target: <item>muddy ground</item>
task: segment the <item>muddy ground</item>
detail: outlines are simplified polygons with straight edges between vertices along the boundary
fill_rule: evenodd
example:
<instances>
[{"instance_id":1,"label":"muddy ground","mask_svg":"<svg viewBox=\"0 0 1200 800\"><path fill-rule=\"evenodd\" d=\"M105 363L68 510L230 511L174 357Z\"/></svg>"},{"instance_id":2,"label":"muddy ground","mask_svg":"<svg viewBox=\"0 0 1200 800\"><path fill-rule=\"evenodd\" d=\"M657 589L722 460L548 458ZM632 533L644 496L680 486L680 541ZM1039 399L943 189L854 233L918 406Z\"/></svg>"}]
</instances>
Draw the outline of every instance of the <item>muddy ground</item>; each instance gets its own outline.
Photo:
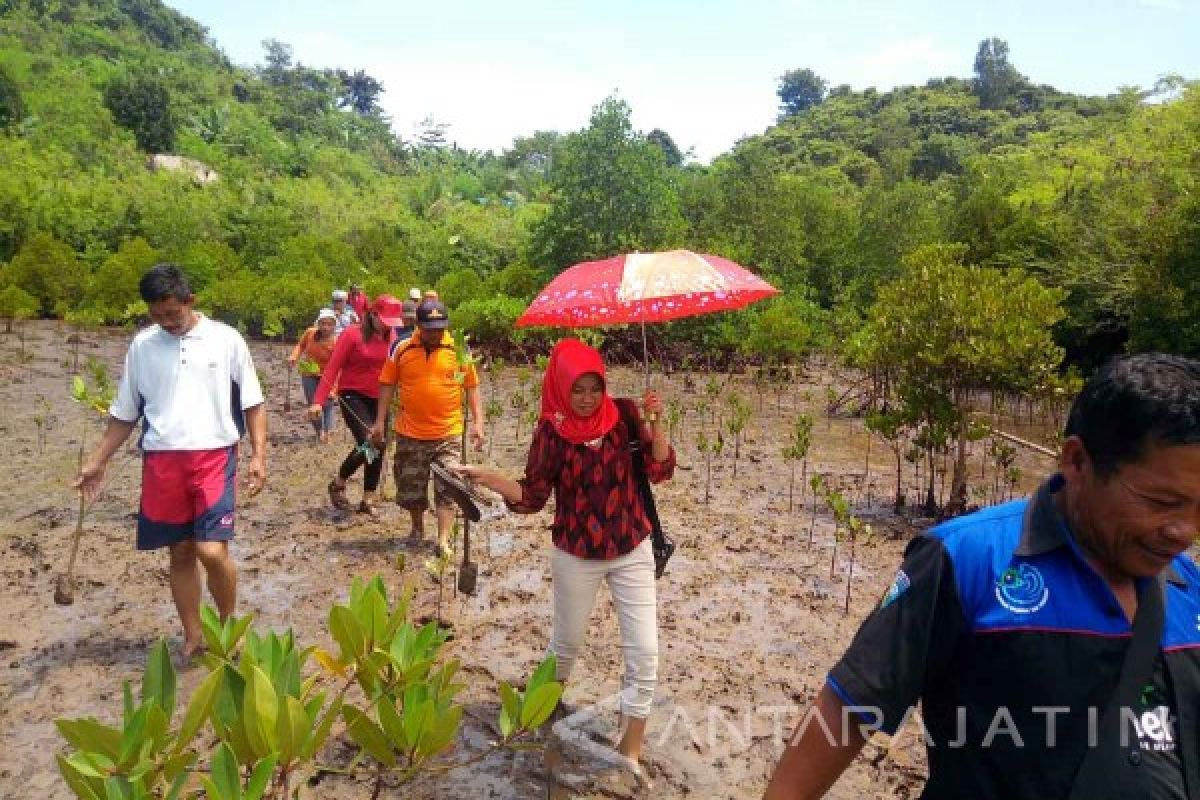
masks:
<instances>
[{"instance_id":1,"label":"muddy ground","mask_svg":"<svg viewBox=\"0 0 1200 800\"><path fill-rule=\"evenodd\" d=\"M730 381L754 407L734 479L732 445L713 463L711 503L704 504L705 467L695 443L702 421L697 411L708 375L688 391L680 375L655 382L688 409L676 440L680 463L674 481L657 489L661 516L681 547L658 586L661 632L660 707L651 719L646 761L655 797L751 798L760 795L790 725L890 581L908 538L931 521L882 508L878 498L893 491L894 475L881 442L874 443L870 502L862 490L866 439L860 419L827 419L822 412L829 384L846 385L828 370L815 369L781 396L768 389L761 403L747 375ZM92 513L80 554L75 605L60 608L53 601L55 575L65 568L77 501L68 484L76 469L81 429L93 443L99 431L68 398L73 356L67 330L51 322L27 325L25 363L15 334L0 337L0 425L8 451L0 515L0 798L69 798L53 762L61 742L52 722L57 718L93 715L110 722L119 716L122 681L139 676L148 647L162 635L177 647L180 635L168 592L165 553L137 553L132 544L140 474L136 457L114 457L111 485ZM268 382L270 417L269 488L241 506L233 552L240 571L240 613L253 612L260 629L294 628L301 642L332 646L325 623L330 604L345 598L352 577L380 574L393 588L404 578L395 567L407 526L406 513L388 504L379 522L331 511L324 488L350 444L342 424L331 445L318 445L304 420L298 382L291 383L291 413L283 411L286 385L282 346L258 342L251 346ZM505 516L474 531L480 571L478 596L455 595L449 573L442 611L456 631L446 653L462 660L468 684L464 728L454 758L477 753L494 733L498 680L522 681L543 655L550 628L548 510L536 516ZM874 537L856 548L849 615L842 612L850 563L844 543L834 552L832 518L797 490L794 512L788 513L788 473L779 451L798 408L816 415L808 472L822 472L853 496L856 512L873 525ZM459 798L541 798L547 790L540 754L504 752L437 779L429 778L384 796ZM909 797L920 793L924 755L912 733L904 730L893 740L877 736L829 795L836 798ZM617 691L621 665L615 614L602 591L589 640L565 699L577 707L604 700ZM507 409L491 432L491 461L517 473L532 429L507 408L520 372L510 367L483 382ZM85 332L79 359L95 356L117 376L130 331ZM422 569L426 551L408 557L408 579L420 586L415 613L435 614L439 587ZM369 786L328 774L309 793L316 798L367 798ZM1020 490L1028 490L1052 466L1048 458L1022 450ZM618 395L640 391L640 372L616 368L612 380ZM348 747L334 741L325 760L346 762ZM181 673L184 693L197 684L200 668ZM915 498L912 469L905 466L906 491ZM978 480L980 461L973 457L971 473Z\"/></svg>"}]
</instances>

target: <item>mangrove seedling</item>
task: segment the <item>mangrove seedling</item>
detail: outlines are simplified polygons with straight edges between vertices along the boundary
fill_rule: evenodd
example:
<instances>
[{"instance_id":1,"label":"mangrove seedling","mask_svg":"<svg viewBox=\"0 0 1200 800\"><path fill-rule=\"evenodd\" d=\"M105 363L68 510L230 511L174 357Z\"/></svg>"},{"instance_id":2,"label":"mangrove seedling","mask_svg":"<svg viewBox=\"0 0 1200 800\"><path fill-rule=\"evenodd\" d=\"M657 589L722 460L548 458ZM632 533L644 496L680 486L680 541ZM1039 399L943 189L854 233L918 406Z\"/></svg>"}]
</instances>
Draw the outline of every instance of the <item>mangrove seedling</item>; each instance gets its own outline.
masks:
<instances>
[{"instance_id":1,"label":"mangrove seedling","mask_svg":"<svg viewBox=\"0 0 1200 800\"><path fill-rule=\"evenodd\" d=\"M789 491L788 498L789 502L788 509L790 514L793 510L793 500L795 480L795 462L800 461L802 465L801 483L803 487L806 477L807 454L811 443L811 432L813 421L811 415L801 414L795 420L788 440L782 451L783 458L790 466Z\"/></svg>"},{"instance_id":2,"label":"mangrove seedling","mask_svg":"<svg viewBox=\"0 0 1200 800\"><path fill-rule=\"evenodd\" d=\"M740 459L740 445L744 431L751 414L751 407L735 390L728 395L727 402L730 408L730 415L726 423L727 429L733 439L734 445L734 455L733 478L736 479L739 459Z\"/></svg>"}]
</instances>

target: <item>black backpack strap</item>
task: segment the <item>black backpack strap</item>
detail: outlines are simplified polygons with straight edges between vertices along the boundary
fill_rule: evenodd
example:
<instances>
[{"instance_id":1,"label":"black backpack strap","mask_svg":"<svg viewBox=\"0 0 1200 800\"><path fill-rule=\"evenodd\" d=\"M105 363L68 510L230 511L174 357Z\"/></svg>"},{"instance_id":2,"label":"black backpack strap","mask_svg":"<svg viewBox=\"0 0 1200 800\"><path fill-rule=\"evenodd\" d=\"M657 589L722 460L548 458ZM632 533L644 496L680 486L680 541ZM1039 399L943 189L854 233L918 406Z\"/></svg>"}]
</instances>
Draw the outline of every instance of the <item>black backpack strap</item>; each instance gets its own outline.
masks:
<instances>
[{"instance_id":1,"label":"black backpack strap","mask_svg":"<svg viewBox=\"0 0 1200 800\"><path fill-rule=\"evenodd\" d=\"M1136 750L1140 748L1136 737L1123 730L1128 714L1122 710L1136 708L1142 689L1152 678L1155 660L1159 656L1165 615L1163 578L1159 577L1146 581L1139 594L1138 607L1132 624L1132 639L1126 652L1117 684L1100 719L1097 746L1089 747L1074 780L1069 800L1098 800L1102 798L1136 796L1137 778L1136 769L1141 757L1125 750L1132 746Z\"/></svg>"},{"instance_id":2,"label":"black backpack strap","mask_svg":"<svg viewBox=\"0 0 1200 800\"><path fill-rule=\"evenodd\" d=\"M615 401L627 431L633 466L633 472L643 503L644 509L651 524L655 536L662 536L662 530L645 464L645 455L640 434L640 427L635 407L632 401L622 398Z\"/></svg>"}]
</instances>

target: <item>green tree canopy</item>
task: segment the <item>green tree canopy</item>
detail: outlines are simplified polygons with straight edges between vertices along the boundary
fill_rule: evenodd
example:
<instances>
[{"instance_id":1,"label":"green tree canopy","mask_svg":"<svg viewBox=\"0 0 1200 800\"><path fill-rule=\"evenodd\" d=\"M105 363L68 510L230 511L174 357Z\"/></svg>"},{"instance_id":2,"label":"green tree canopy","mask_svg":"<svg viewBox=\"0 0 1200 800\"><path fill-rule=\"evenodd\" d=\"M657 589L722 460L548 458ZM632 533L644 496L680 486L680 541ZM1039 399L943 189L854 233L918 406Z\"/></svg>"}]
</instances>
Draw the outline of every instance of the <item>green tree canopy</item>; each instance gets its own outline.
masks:
<instances>
[{"instance_id":1,"label":"green tree canopy","mask_svg":"<svg viewBox=\"0 0 1200 800\"><path fill-rule=\"evenodd\" d=\"M47 315L61 314L77 305L82 298L86 274L73 249L47 233L36 233L26 242L2 274L2 283L6 286L16 286L27 292L37 300L39 313Z\"/></svg>"},{"instance_id":2,"label":"green tree canopy","mask_svg":"<svg viewBox=\"0 0 1200 800\"><path fill-rule=\"evenodd\" d=\"M17 319L29 319L37 316L39 308L38 300L29 293L14 285L9 285L0 291L0 317L6 321L6 332L12 333L12 322Z\"/></svg>"},{"instance_id":3,"label":"green tree canopy","mask_svg":"<svg viewBox=\"0 0 1200 800\"><path fill-rule=\"evenodd\" d=\"M0 65L0 131L13 126L24 118L26 112L22 95L16 81L2 65Z\"/></svg>"},{"instance_id":4,"label":"green tree canopy","mask_svg":"<svg viewBox=\"0 0 1200 800\"><path fill-rule=\"evenodd\" d=\"M152 153L164 153L173 151L178 122L171 103L171 92L166 82L160 76L144 72L118 76L105 88L104 101L116 122L132 132L140 149Z\"/></svg>"},{"instance_id":5,"label":"green tree canopy","mask_svg":"<svg viewBox=\"0 0 1200 800\"><path fill-rule=\"evenodd\" d=\"M616 96L608 98L594 108L588 128L567 136L559 148L549 179L556 196L547 216L535 225L532 235L532 250L535 262L556 271L579 261L636 250L657 250L680 243L685 222L680 214L678 192L660 148L632 129L629 106Z\"/></svg>"},{"instance_id":6,"label":"green tree canopy","mask_svg":"<svg viewBox=\"0 0 1200 800\"><path fill-rule=\"evenodd\" d=\"M677 167L681 165L683 161L683 155L670 135L662 129L656 128L647 133L647 140L657 146L662 150L665 161L671 167Z\"/></svg>"},{"instance_id":7,"label":"green tree canopy","mask_svg":"<svg viewBox=\"0 0 1200 800\"><path fill-rule=\"evenodd\" d=\"M138 285L141 278L146 271L160 260L160 255L142 237L136 237L123 243L117 252L107 258L96 272L90 283L85 300L87 307L99 313L103 319L109 322L121 322L126 318L128 309L140 301Z\"/></svg>"},{"instance_id":8,"label":"green tree canopy","mask_svg":"<svg viewBox=\"0 0 1200 800\"><path fill-rule=\"evenodd\" d=\"M1008 61L1009 49L1007 42L993 36L980 42L974 62L975 88L982 107L986 109L996 109L1005 107L1016 91L1026 80Z\"/></svg>"},{"instance_id":9,"label":"green tree canopy","mask_svg":"<svg viewBox=\"0 0 1200 800\"><path fill-rule=\"evenodd\" d=\"M969 430L970 393L982 389L1025 391L1050 381L1061 363L1064 352L1054 344L1052 329L1063 317L1061 290L1048 289L1018 270L997 270L964 263L965 245L924 245L903 259L903 274L880 288L860 340L864 366L894 375L898 395L912 424L951 431L958 445L950 502L959 511L966 502L965 446Z\"/></svg>"},{"instance_id":10,"label":"green tree canopy","mask_svg":"<svg viewBox=\"0 0 1200 800\"><path fill-rule=\"evenodd\" d=\"M800 113L820 104L824 100L828 86L827 82L809 68L790 70L780 77L777 92L780 102L780 112L782 118Z\"/></svg>"}]
</instances>

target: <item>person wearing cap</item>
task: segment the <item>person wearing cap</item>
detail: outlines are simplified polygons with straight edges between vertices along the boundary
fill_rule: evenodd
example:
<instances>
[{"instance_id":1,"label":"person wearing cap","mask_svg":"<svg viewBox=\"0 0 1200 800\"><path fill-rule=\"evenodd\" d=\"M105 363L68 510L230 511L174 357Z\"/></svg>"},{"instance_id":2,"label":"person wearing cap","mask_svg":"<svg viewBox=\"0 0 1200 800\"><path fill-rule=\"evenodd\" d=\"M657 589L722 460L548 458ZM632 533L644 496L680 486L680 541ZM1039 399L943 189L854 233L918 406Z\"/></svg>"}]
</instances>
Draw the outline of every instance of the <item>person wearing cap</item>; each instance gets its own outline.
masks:
<instances>
[{"instance_id":1,"label":"person wearing cap","mask_svg":"<svg viewBox=\"0 0 1200 800\"><path fill-rule=\"evenodd\" d=\"M348 299L348 303L350 307L360 318L364 317L371 306L370 300L367 295L363 292L360 284L356 283L351 283Z\"/></svg>"},{"instance_id":2,"label":"person wearing cap","mask_svg":"<svg viewBox=\"0 0 1200 800\"><path fill-rule=\"evenodd\" d=\"M348 304L348 293L343 290L333 290L331 298L331 310L335 316L335 335L340 336L346 329L360 321L360 316Z\"/></svg>"},{"instance_id":3,"label":"person wearing cap","mask_svg":"<svg viewBox=\"0 0 1200 800\"><path fill-rule=\"evenodd\" d=\"M410 300L402 303L402 314L403 320L402 324L394 329L394 337L391 348L392 352L399 346L413 336L416 330L416 309L418 304Z\"/></svg>"},{"instance_id":4,"label":"person wearing cap","mask_svg":"<svg viewBox=\"0 0 1200 800\"><path fill-rule=\"evenodd\" d=\"M472 439L478 449L484 441L483 417L477 375L473 366L459 364L453 339L448 331L449 317L445 304L435 301L424 301L416 309L417 334L395 348L379 375L379 404L371 434L373 441L383 441L387 412L393 393L399 392L400 408L395 420L396 445L394 467L398 504L410 512L412 525L410 537L415 540L423 539L427 489L432 462L448 470L457 466L458 441L464 429L463 405L464 391L470 410ZM449 552L448 541L455 516L455 502L441 482L434 480L438 530L438 549L444 554Z\"/></svg>"},{"instance_id":5,"label":"person wearing cap","mask_svg":"<svg viewBox=\"0 0 1200 800\"><path fill-rule=\"evenodd\" d=\"M402 322L401 303L395 297L385 294L377 297L360 324L350 327L338 338L308 410L311 419L320 417L323 404L336 386L344 420L355 438L355 447L347 456L328 486L330 499L335 508L346 511L352 508L346 494L346 481L364 464L364 491L357 511L376 517L376 495L382 471L382 462L378 452L373 450L368 439L378 406L380 369L387 360L394 327Z\"/></svg>"},{"instance_id":6,"label":"person wearing cap","mask_svg":"<svg viewBox=\"0 0 1200 800\"><path fill-rule=\"evenodd\" d=\"M294 367L300 364L301 380L306 402L311 404L320 381L321 375L331 356L336 338L336 314L330 309L322 309L319 313L315 324L304 332L288 359L289 366ZM334 421L334 402L331 397L324 404L321 419L311 421L320 442L325 444L329 441Z\"/></svg>"},{"instance_id":7,"label":"person wearing cap","mask_svg":"<svg viewBox=\"0 0 1200 800\"><path fill-rule=\"evenodd\" d=\"M414 303L414 310L416 305L419 304L423 299L422 291L417 286L409 289L408 299Z\"/></svg>"}]
</instances>

